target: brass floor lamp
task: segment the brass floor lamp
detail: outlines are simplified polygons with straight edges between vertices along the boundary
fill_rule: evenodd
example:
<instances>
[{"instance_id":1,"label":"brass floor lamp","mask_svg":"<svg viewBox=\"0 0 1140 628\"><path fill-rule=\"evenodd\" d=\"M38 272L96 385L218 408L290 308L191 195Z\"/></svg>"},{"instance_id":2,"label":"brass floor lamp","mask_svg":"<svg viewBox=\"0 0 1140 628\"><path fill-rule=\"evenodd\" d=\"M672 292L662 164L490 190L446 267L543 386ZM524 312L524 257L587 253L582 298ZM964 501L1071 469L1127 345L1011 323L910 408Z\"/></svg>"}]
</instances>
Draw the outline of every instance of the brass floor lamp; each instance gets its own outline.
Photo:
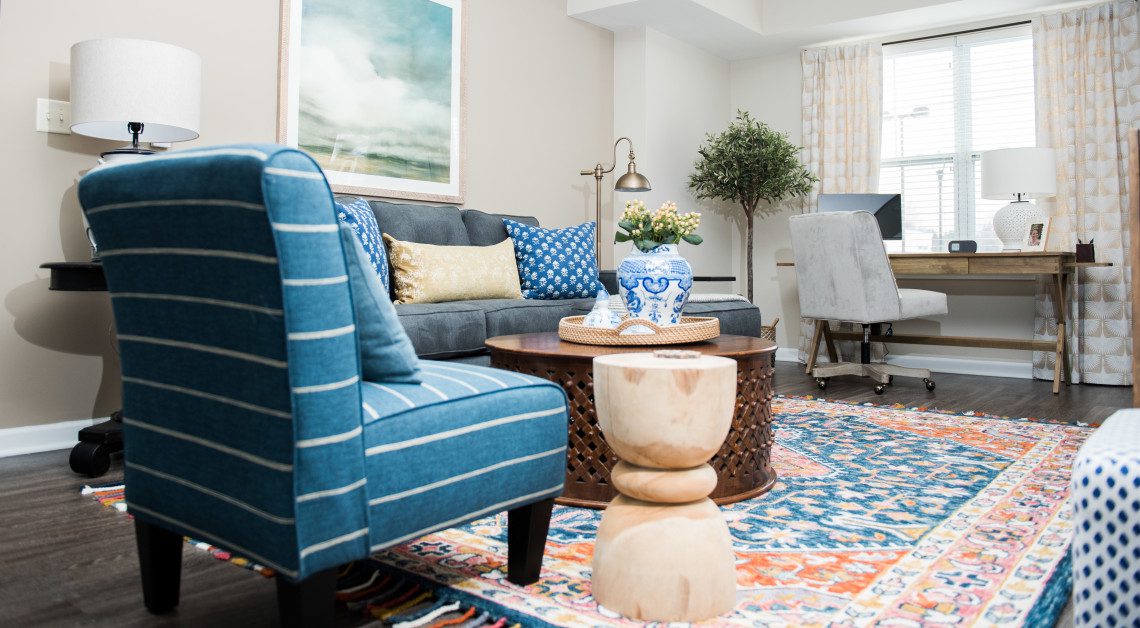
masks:
<instances>
[{"instance_id":1,"label":"brass floor lamp","mask_svg":"<svg viewBox=\"0 0 1140 628\"><path fill-rule=\"evenodd\" d=\"M604 175L613 171L616 166L616 153L618 144L624 140L629 144L629 159L627 172L619 177L615 182L614 191L627 192L641 192L651 190L651 185L647 178L637 172L636 168L635 155L632 142L628 137L621 137L614 143L612 164L606 169L601 163L597 163L592 169L579 171L582 176L593 175L596 181L596 258L600 269L601 266L600 253L602 205L601 192L601 186Z\"/></svg>"}]
</instances>

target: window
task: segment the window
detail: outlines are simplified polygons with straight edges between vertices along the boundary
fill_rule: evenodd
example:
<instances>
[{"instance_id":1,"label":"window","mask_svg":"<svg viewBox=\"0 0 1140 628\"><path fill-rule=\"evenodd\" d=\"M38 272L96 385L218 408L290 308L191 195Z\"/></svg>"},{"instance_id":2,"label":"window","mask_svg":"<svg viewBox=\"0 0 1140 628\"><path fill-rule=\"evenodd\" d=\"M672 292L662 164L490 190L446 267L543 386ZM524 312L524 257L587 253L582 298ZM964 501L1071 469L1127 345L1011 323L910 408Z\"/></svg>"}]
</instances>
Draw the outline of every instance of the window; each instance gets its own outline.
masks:
<instances>
[{"instance_id":1,"label":"window","mask_svg":"<svg viewBox=\"0 0 1140 628\"><path fill-rule=\"evenodd\" d=\"M1035 116L1032 37L1027 25L884 47L883 104L880 193L902 193L904 231L902 243L887 243L894 251L944 251L950 239L977 239L980 250L998 250L1001 244L992 231L992 215L1009 201L981 200L980 153L995 148L1035 146Z\"/></svg>"}]
</instances>

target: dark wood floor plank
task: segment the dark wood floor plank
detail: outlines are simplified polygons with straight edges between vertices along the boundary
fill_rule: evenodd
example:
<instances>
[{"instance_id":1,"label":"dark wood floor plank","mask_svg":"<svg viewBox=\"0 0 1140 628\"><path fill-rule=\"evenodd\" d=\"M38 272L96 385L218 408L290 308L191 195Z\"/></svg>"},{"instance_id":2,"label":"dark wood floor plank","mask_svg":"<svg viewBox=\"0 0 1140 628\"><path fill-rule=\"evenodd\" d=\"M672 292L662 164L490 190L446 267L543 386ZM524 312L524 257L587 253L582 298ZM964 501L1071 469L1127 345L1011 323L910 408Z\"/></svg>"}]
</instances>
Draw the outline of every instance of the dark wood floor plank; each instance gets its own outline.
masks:
<instances>
[{"instance_id":1,"label":"dark wood floor plank","mask_svg":"<svg viewBox=\"0 0 1140 628\"><path fill-rule=\"evenodd\" d=\"M181 602L176 612L161 618L149 615L143 607L132 525L125 516L107 510L79 490L89 481L70 472L65 451L0 459L0 600L0 624L16 626L275 626L277 622L274 581L216 560L199 550L185 547ZM1100 421L1131 402L1131 388L1073 385L1052 396L1049 382L943 374L936 374L937 390L927 393L920 381L897 378L882 396L874 395L868 380L851 377L834 377L823 397L848 401L929 406L955 412L971 410L992 414L1078 421ZM819 395L813 379L802 373L802 366L782 362L776 367L775 392L792 395ZM115 462L111 474L97 481L106 484L121 478L121 465ZM338 625L359 625L367 620L341 614Z\"/></svg>"},{"instance_id":2,"label":"dark wood floor plank","mask_svg":"<svg viewBox=\"0 0 1140 628\"><path fill-rule=\"evenodd\" d=\"M1049 381L935 373L936 390L927 392L920 379L897 377L882 395L875 395L871 379L852 376L832 377L825 391L819 390L814 379L803 373L803 366L789 362L777 362L775 388L777 394L814 396L845 401L922 406L953 412L978 411L993 415L1023 418L1027 417L1074 422L1101 422L1118 409L1131 406L1132 387L1084 385L1062 386L1060 394L1053 395Z\"/></svg>"}]
</instances>

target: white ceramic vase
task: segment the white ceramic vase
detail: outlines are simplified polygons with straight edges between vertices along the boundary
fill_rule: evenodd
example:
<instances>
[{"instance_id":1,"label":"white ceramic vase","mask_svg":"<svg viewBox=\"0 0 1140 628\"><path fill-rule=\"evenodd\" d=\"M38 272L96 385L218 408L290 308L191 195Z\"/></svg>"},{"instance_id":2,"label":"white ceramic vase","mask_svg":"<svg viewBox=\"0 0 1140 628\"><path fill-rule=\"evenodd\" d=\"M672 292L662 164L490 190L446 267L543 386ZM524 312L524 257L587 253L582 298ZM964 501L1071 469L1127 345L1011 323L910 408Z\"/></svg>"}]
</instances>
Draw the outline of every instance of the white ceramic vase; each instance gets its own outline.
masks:
<instances>
[{"instance_id":1,"label":"white ceramic vase","mask_svg":"<svg viewBox=\"0 0 1140 628\"><path fill-rule=\"evenodd\" d=\"M993 217L993 224L994 232L1001 241L1004 251L1019 251L1029 224L1033 222L1042 222L1043 214L1036 205L1027 201L1015 201L998 210Z\"/></svg>"}]
</instances>

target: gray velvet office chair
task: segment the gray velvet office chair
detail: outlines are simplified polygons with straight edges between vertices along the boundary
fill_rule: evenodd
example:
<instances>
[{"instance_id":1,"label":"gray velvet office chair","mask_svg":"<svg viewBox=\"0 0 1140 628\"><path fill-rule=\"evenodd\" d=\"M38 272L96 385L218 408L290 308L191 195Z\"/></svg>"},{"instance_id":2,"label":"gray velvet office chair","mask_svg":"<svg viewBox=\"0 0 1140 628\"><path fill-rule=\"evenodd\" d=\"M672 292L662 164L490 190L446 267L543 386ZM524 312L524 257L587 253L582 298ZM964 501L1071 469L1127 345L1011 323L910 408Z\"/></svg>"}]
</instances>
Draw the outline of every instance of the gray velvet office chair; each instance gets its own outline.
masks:
<instances>
[{"instance_id":1,"label":"gray velvet office chair","mask_svg":"<svg viewBox=\"0 0 1140 628\"><path fill-rule=\"evenodd\" d=\"M898 288L876 220L872 214L864 211L830 212L792 216L789 221L798 285L801 316L817 320L805 370L814 377L822 390L831 376L851 374L871 377L876 381L875 392L880 395L895 375L922 378L929 391L935 387L929 370L872 362L870 336L879 334L880 324L894 321L947 314L946 294L924 290ZM831 320L860 324L863 331L860 363L834 362L816 366L816 359L826 327Z\"/></svg>"}]
</instances>

